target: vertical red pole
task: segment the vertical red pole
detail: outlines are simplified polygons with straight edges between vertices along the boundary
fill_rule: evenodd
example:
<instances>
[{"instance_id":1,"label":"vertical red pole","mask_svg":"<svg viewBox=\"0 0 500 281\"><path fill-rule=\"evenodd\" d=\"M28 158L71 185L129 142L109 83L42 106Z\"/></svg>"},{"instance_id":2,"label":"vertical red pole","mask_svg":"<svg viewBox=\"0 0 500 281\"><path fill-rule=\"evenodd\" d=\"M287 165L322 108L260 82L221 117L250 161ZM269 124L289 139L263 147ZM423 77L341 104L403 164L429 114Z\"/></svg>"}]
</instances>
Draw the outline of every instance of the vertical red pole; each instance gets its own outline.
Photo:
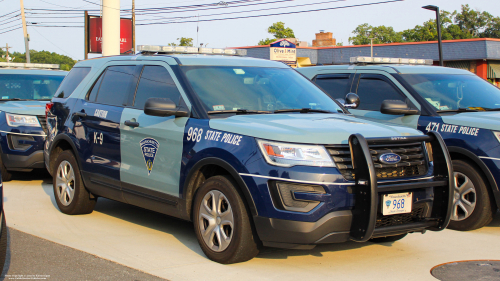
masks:
<instances>
[{"instance_id":1,"label":"vertical red pole","mask_svg":"<svg viewBox=\"0 0 500 281\"><path fill-rule=\"evenodd\" d=\"M487 80L487 77L488 65L487 61L482 60L478 60L477 63L477 70L476 74L480 77L486 80Z\"/></svg>"}]
</instances>

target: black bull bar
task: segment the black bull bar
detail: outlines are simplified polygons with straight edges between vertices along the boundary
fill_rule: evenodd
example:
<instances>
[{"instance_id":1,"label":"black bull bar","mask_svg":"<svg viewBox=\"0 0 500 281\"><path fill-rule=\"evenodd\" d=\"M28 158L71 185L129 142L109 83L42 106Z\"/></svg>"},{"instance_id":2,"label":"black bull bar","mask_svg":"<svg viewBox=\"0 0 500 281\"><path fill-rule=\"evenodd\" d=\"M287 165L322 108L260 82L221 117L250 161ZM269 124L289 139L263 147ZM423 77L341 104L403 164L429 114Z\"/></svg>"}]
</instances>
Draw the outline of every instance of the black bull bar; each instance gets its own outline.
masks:
<instances>
[{"instance_id":1,"label":"black bull bar","mask_svg":"<svg viewBox=\"0 0 500 281\"><path fill-rule=\"evenodd\" d=\"M350 240L364 242L373 237L388 236L401 232L426 229L434 231L440 231L446 228L450 220L452 210L454 191L453 172L451 159L445 144L440 134L432 131L423 136L410 136L383 138L365 138L359 134L350 135L349 142L353 167L356 178L353 190L355 195L355 204L352 211L353 217L350 232ZM388 184L378 187L375 169L370 151L369 145L414 143L415 142L425 142L431 145L434 164L434 177L432 181L402 183ZM375 228L378 209L378 200L380 192L399 191L427 187L434 187L434 200L431 215L434 220L394 226Z\"/></svg>"}]
</instances>

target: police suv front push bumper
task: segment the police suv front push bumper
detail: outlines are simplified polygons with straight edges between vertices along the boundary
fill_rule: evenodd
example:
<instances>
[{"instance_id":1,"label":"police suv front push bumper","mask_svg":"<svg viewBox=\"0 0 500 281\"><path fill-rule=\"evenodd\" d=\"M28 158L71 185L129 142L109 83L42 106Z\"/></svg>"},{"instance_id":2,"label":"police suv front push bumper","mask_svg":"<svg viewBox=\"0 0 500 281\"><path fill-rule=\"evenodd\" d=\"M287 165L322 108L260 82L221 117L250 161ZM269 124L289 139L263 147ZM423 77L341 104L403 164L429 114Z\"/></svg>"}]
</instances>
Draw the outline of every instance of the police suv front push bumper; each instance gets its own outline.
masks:
<instances>
[{"instance_id":1,"label":"police suv front push bumper","mask_svg":"<svg viewBox=\"0 0 500 281\"><path fill-rule=\"evenodd\" d=\"M350 210L331 212L315 222L308 222L285 220L254 216L254 221L258 235L266 246L288 248L310 248L317 244L343 242L350 240L364 242L372 238L390 236L413 232L422 232L426 230L439 231L447 228L451 215L454 192L453 173L451 159L442 137L436 132L427 132L428 135L386 138L366 138L359 134L350 135L349 143L354 171L356 178L353 190L355 200L354 207ZM416 142L425 142L431 145L434 167L434 175L432 179L413 180L402 183L399 181L392 183L388 181L377 183L377 177L369 145L394 144L407 144ZM421 202L426 205L427 215L420 221L387 226L376 227L377 216L379 208L379 199L382 194L401 192L432 187L434 196L432 202Z\"/></svg>"}]
</instances>

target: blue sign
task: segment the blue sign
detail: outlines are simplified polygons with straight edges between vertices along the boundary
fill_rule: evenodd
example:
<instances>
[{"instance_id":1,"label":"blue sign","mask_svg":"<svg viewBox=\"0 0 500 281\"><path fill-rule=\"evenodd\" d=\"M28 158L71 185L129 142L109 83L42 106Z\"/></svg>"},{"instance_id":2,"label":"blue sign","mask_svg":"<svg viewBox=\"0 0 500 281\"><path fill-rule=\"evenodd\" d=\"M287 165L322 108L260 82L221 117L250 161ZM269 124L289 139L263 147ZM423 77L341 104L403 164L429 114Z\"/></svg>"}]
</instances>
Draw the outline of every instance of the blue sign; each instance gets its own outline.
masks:
<instances>
[{"instance_id":1,"label":"blue sign","mask_svg":"<svg viewBox=\"0 0 500 281\"><path fill-rule=\"evenodd\" d=\"M141 139L140 144L141 148L148 172L148 176L149 176L153 168L154 161L159 147L159 142L152 138L146 138L142 140Z\"/></svg>"},{"instance_id":2,"label":"blue sign","mask_svg":"<svg viewBox=\"0 0 500 281\"><path fill-rule=\"evenodd\" d=\"M387 154L383 154L379 157L379 161L385 164L396 164L400 162L402 157L397 154L393 153L385 153Z\"/></svg>"},{"instance_id":3,"label":"blue sign","mask_svg":"<svg viewBox=\"0 0 500 281\"><path fill-rule=\"evenodd\" d=\"M285 39L281 39L281 40L276 41L270 44L270 47L285 48L296 48L296 45L293 43Z\"/></svg>"}]
</instances>

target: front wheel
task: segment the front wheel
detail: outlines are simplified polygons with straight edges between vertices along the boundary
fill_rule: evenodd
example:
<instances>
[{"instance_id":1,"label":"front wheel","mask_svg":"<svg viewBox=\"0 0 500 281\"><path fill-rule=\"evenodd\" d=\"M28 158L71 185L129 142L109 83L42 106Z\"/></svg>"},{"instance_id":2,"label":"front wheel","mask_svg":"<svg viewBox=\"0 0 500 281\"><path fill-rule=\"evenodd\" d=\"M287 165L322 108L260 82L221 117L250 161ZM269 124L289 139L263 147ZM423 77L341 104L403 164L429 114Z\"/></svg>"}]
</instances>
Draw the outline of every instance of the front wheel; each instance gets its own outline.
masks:
<instances>
[{"instance_id":1,"label":"front wheel","mask_svg":"<svg viewBox=\"0 0 500 281\"><path fill-rule=\"evenodd\" d=\"M448 228L456 230L466 231L480 228L490 223L496 210L496 206L490 194L485 180L477 168L465 161L459 160L453 160L454 173L455 191L451 220L449 224Z\"/></svg>"},{"instance_id":2,"label":"front wheel","mask_svg":"<svg viewBox=\"0 0 500 281\"><path fill-rule=\"evenodd\" d=\"M96 203L96 198L91 198L90 194L84 185L81 176L75 157L71 151L67 150L61 152L56 161L56 171L53 175L53 189L56 202L61 212L71 215L86 214L92 213L93 210Z\"/></svg>"},{"instance_id":3,"label":"front wheel","mask_svg":"<svg viewBox=\"0 0 500 281\"><path fill-rule=\"evenodd\" d=\"M12 178L12 172L9 172L5 166L0 155L0 169L2 181L10 181Z\"/></svg>"},{"instance_id":4,"label":"front wheel","mask_svg":"<svg viewBox=\"0 0 500 281\"><path fill-rule=\"evenodd\" d=\"M197 239L203 251L208 258L219 263L228 264L242 262L252 259L258 254L258 240L253 233L249 216L244 203L241 198L232 180L224 176L215 176L208 179L196 192L194 203L193 218Z\"/></svg>"}]
</instances>

